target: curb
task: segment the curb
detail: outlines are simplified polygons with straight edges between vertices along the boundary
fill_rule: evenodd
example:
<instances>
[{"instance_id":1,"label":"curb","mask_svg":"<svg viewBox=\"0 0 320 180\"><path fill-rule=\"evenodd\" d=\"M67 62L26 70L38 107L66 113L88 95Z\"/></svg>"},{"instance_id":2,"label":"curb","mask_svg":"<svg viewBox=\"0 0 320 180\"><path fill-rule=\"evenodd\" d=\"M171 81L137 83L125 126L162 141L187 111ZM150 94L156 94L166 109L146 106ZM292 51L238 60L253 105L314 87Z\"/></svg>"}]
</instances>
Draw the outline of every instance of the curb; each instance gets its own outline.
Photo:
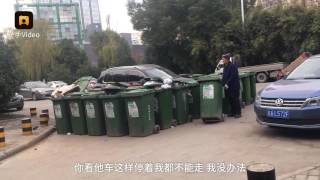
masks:
<instances>
[{"instance_id":1,"label":"curb","mask_svg":"<svg viewBox=\"0 0 320 180\"><path fill-rule=\"evenodd\" d=\"M290 173L285 174L280 176L277 176L277 179L281 180L287 178L291 177L295 175L301 174L305 172L316 168L320 166L320 164L315 164L317 165L310 166L300 169L297 170Z\"/></svg>"},{"instance_id":2,"label":"curb","mask_svg":"<svg viewBox=\"0 0 320 180\"><path fill-rule=\"evenodd\" d=\"M18 153L24 150L29 148L38 143L49 136L54 132L55 132L56 128L55 127L51 127L38 136L34 138L30 141L19 146L10 150L6 151L1 155L0 156L0 161L1 161Z\"/></svg>"}]
</instances>

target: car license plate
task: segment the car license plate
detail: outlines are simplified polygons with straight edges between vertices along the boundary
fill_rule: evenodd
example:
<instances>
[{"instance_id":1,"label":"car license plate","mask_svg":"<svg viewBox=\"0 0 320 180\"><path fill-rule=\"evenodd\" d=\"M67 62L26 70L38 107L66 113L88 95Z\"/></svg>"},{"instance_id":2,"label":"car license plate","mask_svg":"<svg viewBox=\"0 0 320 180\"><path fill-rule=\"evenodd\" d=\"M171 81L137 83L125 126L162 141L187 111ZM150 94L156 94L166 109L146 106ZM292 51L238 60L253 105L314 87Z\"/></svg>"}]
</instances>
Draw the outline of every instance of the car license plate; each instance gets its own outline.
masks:
<instances>
[{"instance_id":1,"label":"car license plate","mask_svg":"<svg viewBox=\"0 0 320 180\"><path fill-rule=\"evenodd\" d=\"M268 110L267 113L267 117L275 118L288 119L289 117L289 111L287 110Z\"/></svg>"}]
</instances>

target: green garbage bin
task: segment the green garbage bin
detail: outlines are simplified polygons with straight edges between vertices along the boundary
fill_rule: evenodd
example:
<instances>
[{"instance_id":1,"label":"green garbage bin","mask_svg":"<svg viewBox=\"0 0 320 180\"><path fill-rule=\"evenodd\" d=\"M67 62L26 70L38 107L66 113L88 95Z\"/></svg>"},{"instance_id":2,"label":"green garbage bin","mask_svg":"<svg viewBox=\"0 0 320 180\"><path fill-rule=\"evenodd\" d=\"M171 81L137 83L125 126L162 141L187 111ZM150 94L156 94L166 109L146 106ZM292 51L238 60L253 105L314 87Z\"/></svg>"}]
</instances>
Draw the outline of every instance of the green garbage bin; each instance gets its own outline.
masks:
<instances>
[{"instance_id":1,"label":"green garbage bin","mask_svg":"<svg viewBox=\"0 0 320 180\"><path fill-rule=\"evenodd\" d=\"M99 100L100 98L102 103L105 120L107 135L111 137L117 137L124 136L129 134L128 124L128 120L126 116L126 112L125 108L124 99L120 96L120 92L116 94L110 95L99 95Z\"/></svg>"},{"instance_id":2,"label":"green garbage bin","mask_svg":"<svg viewBox=\"0 0 320 180\"><path fill-rule=\"evenodd\" d=\"M220 120L220 121L224 119L223 116L223 110L222 106L223 102L224 90L221 82L221 78L219 76L209 75L208 76L204 76L202 77L198 80L200 84L200 101L201 117L204 122L212 121L213 120L215 121Z\"/></svg>"},{"instance_id":3,"label":"green garbage bin","mask_svg":"<svg viewBox=\"0 0 320 180\"><path fill-rule=\"evenodd\" d=\"M243 84L243 100L247 106L248 105L251 104L251 97L252 99L251 92L251 86L249 73L240 73L240 77Z\"/></svg>"},{"instance_id":4,"label":"green garbage bin","mask_svg":"<svg viewBox=\"0 0 320 180\"><path fill-rule=\"evenodd\" d=\"M155 110L155 123L159 125L161 130L167 129L171 127L173 118L173 96L172 89L156 89L155 92L156 103Z\"/></svg>"},{"instance_id":5,"label":"green garbage bin","mask_svg":"<svg viewBox=\"0 0 320 180\"><path fill-rule=\"evenodd\" d=\"M251 90L251 98L252 96L251 100L251 103L254 103L256 98L256 73L254 72L250 72L250 76Z\"/></svg>"},{"instance_id":6,"label":"green garbage bin","mask_svg":"<svg viewBox=\"0 0 320 180\"><path fill-rule=\"evenodd\" d=\"M197 81L197 80L203 76L205 75L203 74L192 74L191 77L192 78Z\"/></svg>"},{"instance_id":7,"label":"green garbage bin","mask_svg":"<svg viewBox=\"0 0 320 180\"><path fill-rule=\"evenodd\" d=\"M240 97L240 103L243 108L245 103L245 99L244 96L245 98L244 87L243 82L240 78L240 94L239 99Z\"/></svg>"},{"instance_id":8,"label":"green garbage bin","mask_svg":"<svg viewBox=\"0 0 320 180\"><path fill-rule=\"evenodd\" d=\"M99 95L105 94L102 92L90 92L85 94L81 98L83 101L84 106L85 110L86 119L87 123L88 135L95 136L101 136L106 134L105 122L104 117L103 110L101 102L99 98Z\"/></svg>"},{"instance_id":9,"label":"green garbage bin","mask_svg":"<svg viewBox=\"0 0 320 180\"><path fill-rule=\"evenodd\" d=\"M126 114L128 118L129 136L136 137L144 137L153 134L155 126L155 120L154 111L155 105L154 94L154 90L148 89L137 89L130 91L121 93L121 97L123 97L125 102L126 112Z\"/></svg>"},{"instance_id":10,"label":"green garbage bin","mask_svg":"<svg viewBox=\"0 0 320 180\"><path fill-rule=\"evenodd\" d=\"M70 120L70 115L69 108L67 104L67 102L64 97L60 97L52 99L53 103L53 107L55 116L56 125L57 133L59 134L63 134L72 133L72 128Z\"/></svg>"},{"instance_id":11,"label":"green garbage bin","mask_svg":"<svg viewBox=\"0 0 320 180\"><path fill-rule=\"evenodd\" d=\"M177 124L184 124L190 121L189 112L189 105L188 100L189 86L181 84L177 84L173 86L173 92L174 96L173 101L173 106L174 118Z\"/></svg>"},{"instance_id":12,"label":"green garbage bin","mask_svg":"<svg viewBox=\"0 0 320 180\"><path fill-rule=\"evenodd\" d=\"M193 83L189 85L191 93L191 101L189 101L189 112L191 116L192 119L196 119L200 118L200 88L199 83Z\"/></svg>"},{"instance_id":13,"label":"green garbage bin","mask_svg":"<svg viewBox=\"0 0 320 180\"><path fill-rule=\"evenodd\" d=\"M88 134L87 127L87 125L85 117L85 111L82 100L81 99L82 93L73 93L68 96L65 96L65 98L69 107L70 111L70 119L73 133L77 135L84 135Z\"/></svg>"}]
</instances>

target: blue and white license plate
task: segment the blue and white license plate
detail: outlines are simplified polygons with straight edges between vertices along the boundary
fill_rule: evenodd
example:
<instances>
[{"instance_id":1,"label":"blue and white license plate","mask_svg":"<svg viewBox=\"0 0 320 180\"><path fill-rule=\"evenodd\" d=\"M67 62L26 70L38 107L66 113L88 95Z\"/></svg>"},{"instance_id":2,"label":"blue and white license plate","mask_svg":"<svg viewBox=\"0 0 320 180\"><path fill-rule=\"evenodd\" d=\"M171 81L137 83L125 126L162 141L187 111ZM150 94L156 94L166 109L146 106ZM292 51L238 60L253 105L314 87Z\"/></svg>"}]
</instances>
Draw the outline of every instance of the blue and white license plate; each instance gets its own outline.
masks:
<instances>
[{"instance_id":1,"label":"blue and white license plate","mask_svg":"<svg viewBox=\"0 0 320 180\"><path fill-rule=\"evenodd\" d=\"M268 110L267 113L267 117L273 118L288 119L289 117L289 111L287 110L276 110L272 109L274 110Z\"/></svg>"}]
</instances>

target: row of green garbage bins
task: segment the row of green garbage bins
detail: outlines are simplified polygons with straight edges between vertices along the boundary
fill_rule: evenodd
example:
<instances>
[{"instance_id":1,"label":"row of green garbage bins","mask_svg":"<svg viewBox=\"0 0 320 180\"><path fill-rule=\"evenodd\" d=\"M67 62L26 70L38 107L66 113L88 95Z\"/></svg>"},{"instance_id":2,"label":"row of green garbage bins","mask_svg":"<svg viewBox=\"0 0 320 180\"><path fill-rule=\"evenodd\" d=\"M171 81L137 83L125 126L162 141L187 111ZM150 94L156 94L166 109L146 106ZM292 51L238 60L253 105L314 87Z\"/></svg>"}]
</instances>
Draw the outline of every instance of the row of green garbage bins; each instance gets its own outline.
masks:
<instances>
[{"instance_id":1,"label":"row of green garbage bins","mask_svg":"<svg viewBox=\"0 0 320 180\"><path fill-rule=\"evenodd\" d=\"M151 134L160 129L165 129L169 128L173 125L179 124L183 124L190 121L188 113L188 86L180 86L170 89L139 89L113 94L107 94L104 92L74 93L69 96L60 97L53 100L56 123L58 134L64 134L71 133L79 135L83 135L88 134L94 136L106 135L111 136L122 136L126 135L135 136L146 136Z\"/></svg>"},{"instance_id":2,"label":"row of green garbage bins","mask_svg":"<svg viewBox=\"0 0 320 180\"><path fill-rule=\"evenodd\" d=\"M107 135L113 137L129 135L135 137L141 137L150 135L164 129L168 129L172 126L183 124L190 122L194 119L202 118L205 122L209 120L223 120L223 114L227 114L229 108L224 97L224 93L221 81L221 76L215 75L193 75L192 78L196 79L197 83L179 83L167 89L158 88L148 89L144 88L121 92L114 94L107 94L103 91L99 92L78 93L74 93L70 95L53 99L53 103L57 130L58 134L63 134L72 133L78 135L87 135L96 136ZM241 87L242 100L247 104L253 103L255 96L255 75L251 73L244 73L240 75L243 89Z\"/></svg>"}]
</instances>

